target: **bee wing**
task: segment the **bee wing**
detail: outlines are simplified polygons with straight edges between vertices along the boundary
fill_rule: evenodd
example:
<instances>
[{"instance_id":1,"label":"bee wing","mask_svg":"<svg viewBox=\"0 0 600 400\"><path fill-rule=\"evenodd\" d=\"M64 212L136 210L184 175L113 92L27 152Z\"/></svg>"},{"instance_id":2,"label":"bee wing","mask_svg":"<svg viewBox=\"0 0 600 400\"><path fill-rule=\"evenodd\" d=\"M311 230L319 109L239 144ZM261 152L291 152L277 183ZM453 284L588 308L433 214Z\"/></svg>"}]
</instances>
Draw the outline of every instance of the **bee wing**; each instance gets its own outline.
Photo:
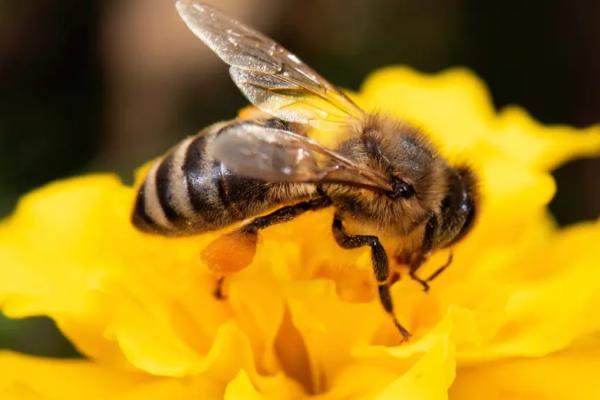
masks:
<instances>
[{"instance_id":1,"label":"bee wing","mask_svg":"<svg viewBox=\"0 0 600 400\"><path fill-rule=\"evenodd\" d=\"M391 186L387 178L375 170L359 165L339 154L322 146L312 139L289 131L266 126L257 121L246 121L225 128L219 132L212 144L210 150L213 155L235 173L246 177L275 182L292 182L305 183L334 182L381 191L391 191Z\"/></svg>"},{"instance_id":2,"label":"bee wing","mask_svg":"<svg viewBox=\"0 0 600 400\"><path fill-rule=\"evenodd\" d=\"M364 112L343 93L327 81L293 54L274 41L260 33L225 15L218 10L198 0L178 0L176 6L181 16L191 30L224 61L231 66L230 71L232 79L250 101L262 110L279 118L287 121L308 124L319 128L327 127L327 123L340 124L345 122L350 118L359 118Z\"/></svg>"}]
</instances>

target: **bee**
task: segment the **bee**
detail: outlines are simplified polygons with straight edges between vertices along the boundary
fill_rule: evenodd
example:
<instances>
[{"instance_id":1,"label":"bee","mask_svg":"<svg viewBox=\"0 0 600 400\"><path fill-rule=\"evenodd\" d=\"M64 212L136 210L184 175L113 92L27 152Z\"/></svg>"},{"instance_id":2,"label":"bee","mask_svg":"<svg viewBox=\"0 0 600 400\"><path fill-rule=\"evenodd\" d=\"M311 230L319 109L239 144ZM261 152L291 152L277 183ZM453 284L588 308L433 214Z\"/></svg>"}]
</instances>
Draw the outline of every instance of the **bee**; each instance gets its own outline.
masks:
<instances>
[{"instance_id":1,"label":"bee","mask_svg":"<svg viewBox=\"0 0 600 400\"><path fill-rule=\"evenodd\" d=\"M188 27L230 67L231 78L243 93L261 112L251 119L236 119L215 124L182 141L153 165L140 187L132 215L133 224L142 231L170 236L189 235L219 229L244 221L244 225L224 237L241 239L250 250L230 257L228 261L219 263L213 255L214 269L223 274L248 266L254 253L258 231L269 226L289 221L306 212L331 207L335 210L332 225L333 238L343 249L369 246L380 302L405 340L411 335L396 318L390 290L392 271L380 236L391 237L396 245L393 255L398 263L408 266L411 277L428 289L428 283L450 264L451 259L425 280L415 273L434 250L453 246L468 233L475 220L478 196L476 176L468 166L451 166L436 150L418 129L392 117L365 112L345 94L276 42L198 0L178 0L175 6ZM327 147L310 135L315 129L330 134L335 144ZM226 251L230 241L226 240L211 247ZM360 231L350 232L348 226L358 226Z\"/></svg>"}]
</instances>

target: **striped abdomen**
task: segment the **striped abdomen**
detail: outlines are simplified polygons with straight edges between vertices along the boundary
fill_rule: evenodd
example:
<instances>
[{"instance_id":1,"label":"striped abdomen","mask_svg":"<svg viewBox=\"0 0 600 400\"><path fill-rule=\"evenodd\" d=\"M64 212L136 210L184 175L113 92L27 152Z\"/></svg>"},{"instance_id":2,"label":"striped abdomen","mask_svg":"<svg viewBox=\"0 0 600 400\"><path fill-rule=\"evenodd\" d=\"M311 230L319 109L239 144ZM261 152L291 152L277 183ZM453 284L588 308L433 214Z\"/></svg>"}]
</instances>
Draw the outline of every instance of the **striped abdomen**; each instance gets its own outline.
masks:
<instances>
[{"instance_id":1,"label":"striped abdomen","mask_svg":"<svg viewBox=\"0 0 600 400\"><path fill-rule=\"evenodd\" d=\"M153 165L139 190L132 217L133 225L144 231L168 235L184 235L217 229L256 215L280 204L308 197L312 190L310 186L285 183L272 183L240 177L233 174L221 163L215 160L207 150L211 142L223 128L237 122L214 125L181 142L164 157Z\"/></svg>"}]
</instances>

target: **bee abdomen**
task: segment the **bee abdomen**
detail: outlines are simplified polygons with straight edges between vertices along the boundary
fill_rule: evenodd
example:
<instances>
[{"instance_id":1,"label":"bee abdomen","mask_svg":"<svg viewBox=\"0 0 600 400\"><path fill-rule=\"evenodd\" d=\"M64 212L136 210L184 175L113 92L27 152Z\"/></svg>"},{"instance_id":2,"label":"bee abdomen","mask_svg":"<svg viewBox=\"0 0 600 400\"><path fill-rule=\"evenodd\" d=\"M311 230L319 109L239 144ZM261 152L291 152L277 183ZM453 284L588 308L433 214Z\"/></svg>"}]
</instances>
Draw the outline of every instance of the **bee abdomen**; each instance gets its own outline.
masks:
<instances>
[{"instance_id":1,"label":"bee abdomen","mask_svg":"<svg viewBox=\"0 0 600 400\"><path fill-rule=\"evenodd\" d=\"M214 158L208 150L214 138L219 134L217 129L208 134L198 136L189 144L183 166L184 174L191 206L194 214L197 218L192 225L194 232L217 229L252 216L276 204L281 200L272 194L280 185L243 177L233 173L222 163Z\"/></svg>"},{"instance_id":2,"label":"bee abdomen","mask_svg":"<svg viewBox=\"0 0 600 400\"><path fill-rule=\"evenodd\" d=\"M133 224L143 231L173 236L190 234L217 229L255 215L275 205L287 196L280 194L287 192L278 185L234 175L220 162L214 159L208 150L219 129L211 128L183 141L164 157L153 165L139 190L132 218Z\"/></svg>"},{"instance_id":3,"label":"bee abdomen","mask_svg":"<svg viewBox=\"0 0 600 400\"><path fill-rule=\"evenodd\" d=\"M221 226L227 219L229 213L219 192L218 188L222 179L222 175L220 169L215 166L216 162L207 149L214 137L214 133L206 135L199 135L188 146L182 168L190 202L194 214L201 216L202 223L205 230L217 228Z\"/></svg>"},{"instance_id":4,"label":"bee abdomen","mask_svg":"<svg viewBox=\"0 0 600 400\"><path fill-rule=\"evenodd\" d=\"M135 226L145 231L167 234L175 234L182 233L190 228L199 218L192 205L183 168L187 151L194 138L188 138L175 147L170 153L153 165L139 190L133 214L132 220Z\"/></svg>"}]
</instances>

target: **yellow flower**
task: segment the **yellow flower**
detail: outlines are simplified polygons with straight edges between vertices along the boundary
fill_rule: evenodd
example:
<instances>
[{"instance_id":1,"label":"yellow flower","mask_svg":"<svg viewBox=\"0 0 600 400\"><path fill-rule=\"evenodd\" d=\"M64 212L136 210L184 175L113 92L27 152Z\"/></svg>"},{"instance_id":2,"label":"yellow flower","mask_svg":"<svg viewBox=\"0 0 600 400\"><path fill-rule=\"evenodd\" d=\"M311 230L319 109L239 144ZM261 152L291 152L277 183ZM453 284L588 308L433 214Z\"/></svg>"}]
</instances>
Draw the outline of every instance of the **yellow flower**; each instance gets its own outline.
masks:
<instances>
[{"instance_id":1,"label":"yellow flower","mask_svg":"<svg viewBox=\"0 0 600 400\"><path fill-rule=\"evenodd\" d=\"M146 235L134 229L129 221L135 191L111 175L92 175L54 183L23 197L13 216L0 224L0 302L5 313L14 318L48 314L88 359L82 360L39 359L7 352L0 355L0 398L121 399L295 399L315 394L319 399L387 399L600 398L600 385L596 384L600 361L600 222L586 222L560 230L546 208L556 189L549 171L571 158L600 153L600 127L579 131L565 126L545 127L533 121L523 109L512 107L495 113L484 85L467 70L453 70L429 77L404 68L394 67L375 72L355 97L364 108L388 112L422 128L450 160L467 160L481 177L482 211L474 230L455 248L453 264L425 295L417 283L403 278L391 288L400 318L415 336L404 345L376 299L368 249L344 250L335 245L330 232L331 210L322 210L261 232L256 256L251 266L234 275L227 283L228 300L219 302L213 295L215 279L201 262L200 251L223 232L173 239ZM445 260L448 253L440 250L423 268L430 271Z\"/></svg>"}]
</instances>

